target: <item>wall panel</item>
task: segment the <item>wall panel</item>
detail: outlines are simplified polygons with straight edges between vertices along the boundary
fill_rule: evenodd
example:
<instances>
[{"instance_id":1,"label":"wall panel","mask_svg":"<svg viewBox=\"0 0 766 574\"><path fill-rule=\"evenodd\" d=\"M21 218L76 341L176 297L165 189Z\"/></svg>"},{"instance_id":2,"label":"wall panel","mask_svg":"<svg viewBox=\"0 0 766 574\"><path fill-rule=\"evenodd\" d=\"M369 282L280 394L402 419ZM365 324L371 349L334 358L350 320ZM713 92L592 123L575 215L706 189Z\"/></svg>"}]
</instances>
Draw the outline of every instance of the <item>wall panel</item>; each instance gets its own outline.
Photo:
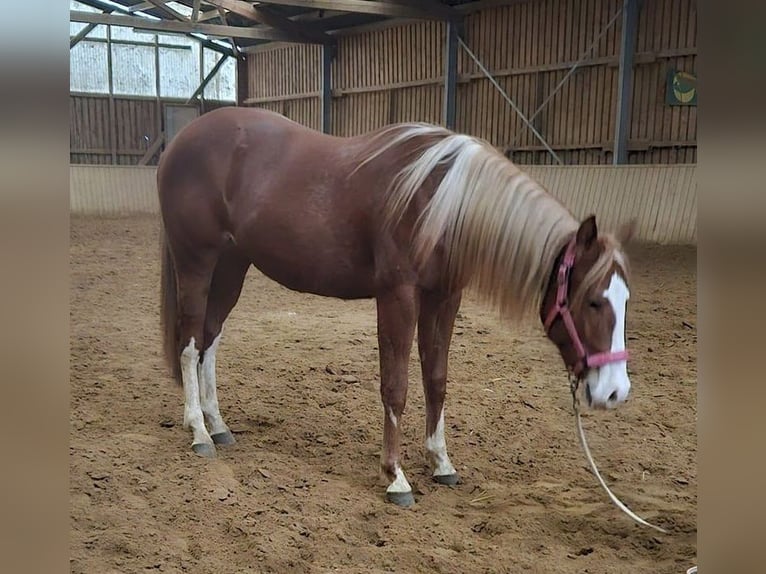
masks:
<instances>
[{"instance_id":1,"label":"wall panel","mask_svg":"<svg viewBox=\"0 0 766 574\"><path fill-rule=\"evenodd\" d=\"M163 128L163 106L168 103L183 103L185 100L138 97L115 97L111 99L106 95L70 94L70 164L100 164L137 165ZM205 101L200 105L203 113L232 104L228 102ZM158 156L155 154L148 164L155 165ZM113 112L109 111L113 105Z\"/></svg>"},{"instance_id":2,"label":"wall panel","mask_svg":"<svg viewBox=\"0 0 766 574\"><path fill-rule=\"evenodd\" d=\"M622 6L622 0L532 0L473 13L466 18L463 38L523 112L530 117L592 44L596 46L533 122L566 164L608 164L612 161L621 23L619 15L605 32L605 28ZM332 67L333 95L333 128L338 135L354 135L392 121L442 121L445 24L438 22L419 22L396 27L353 33L339 37L338 51ZM670 68L696 72L697 0L645 0L639 16L628 163L692 163L696 161L697 107L669 107L665 102L665 83ZM457 130L485 138L518 163L549 164L554 160L462 49L458 54ZM250 55L251 105L280 110L290 105L275 103L309 99L315 103L289 116L309 126L319 127L320 47L287 45L267 49Z\"/></svg>"},{"instance_id":3,"label":"wall panel","mask_svg":"<svg viewBox=\"0 0 766 574\"><path fill-rule=\"evenodd\" d=\"M637 238L642 241L678 244L697 244L697 196L696 165L605 166L555 166L531 165L523 168L566 205L576 217L583 218L592 213L597 215L600 228L610 230L635 217L638 224ZM132 213L158 213L155 178L156 169L152 167L92 166L74 166L70 167L70 212L74 214L95 215L122 215Z\"/></svg>"}]
</instances>

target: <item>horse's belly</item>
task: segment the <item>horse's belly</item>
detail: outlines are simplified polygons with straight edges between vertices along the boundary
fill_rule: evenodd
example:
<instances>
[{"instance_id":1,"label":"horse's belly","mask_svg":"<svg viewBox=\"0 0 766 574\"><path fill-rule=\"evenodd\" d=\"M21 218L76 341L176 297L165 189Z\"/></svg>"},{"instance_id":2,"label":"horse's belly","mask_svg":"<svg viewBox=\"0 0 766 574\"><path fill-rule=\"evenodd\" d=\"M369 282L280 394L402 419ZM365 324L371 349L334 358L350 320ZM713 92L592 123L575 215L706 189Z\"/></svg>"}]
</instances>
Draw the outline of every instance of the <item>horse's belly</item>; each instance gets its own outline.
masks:
<instances>
[{"instance_id":1,"label":"horse's belly","mask_svg":"<svg viewBox=\"0 0 766 574\"><path fill-rule=\"evenodd\" d=\"M270 172L249 178L253 185L239 190L239 198L228 201L235 239L239 245L250 257L256 267L272 279L292 290L326 296L344 298L365 298L374 296L375 266L370 234L370 196L328 186L318 181L288 180L284 174L275 175Z\"/></svg>"},{"instance_id":2,"label":"horse's belly","mask_svg":"<svg viewBox=\"0 0 766 574\"><path fill-rule=\"evenodd\" d=\"M374 267L372 257L367 257L362 250L346 250L336 246L325 244L318 240L314 243L292 242L288 241L274 242L270 245L261 242L246 249L254 266L271 279L292 290L324 296L351 299L369 298L374 296Z\"/></svg>"}]
</instances>

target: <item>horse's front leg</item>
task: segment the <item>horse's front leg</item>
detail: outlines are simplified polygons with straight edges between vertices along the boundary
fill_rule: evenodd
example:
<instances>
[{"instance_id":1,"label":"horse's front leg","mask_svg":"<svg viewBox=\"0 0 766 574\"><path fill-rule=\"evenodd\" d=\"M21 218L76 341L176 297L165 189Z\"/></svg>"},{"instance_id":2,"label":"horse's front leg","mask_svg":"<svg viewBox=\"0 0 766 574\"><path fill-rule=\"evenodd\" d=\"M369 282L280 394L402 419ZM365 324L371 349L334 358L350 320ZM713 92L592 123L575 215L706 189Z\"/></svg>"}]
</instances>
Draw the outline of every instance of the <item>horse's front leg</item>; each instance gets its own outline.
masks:
<instances>
[{"instance_id":1,"label":"horse's front leg","mask_svg":"<svg viewBox=\"0 0 766 574\"><path fill-rule=\"evenodd\" d=\"M420 313L418 325L418 342L426 407L426 436L425 447L433 472L434 480L442 484L455 485L458 481L458 475L448 456L444 431L444 405L446 392L448 356L455 318L461 302L461 292L454 293L434 292L423 292L420 301Z\"/></svg>"},{"instance_id":2,"label":"horse's front leg","mask_svg":"<svg viewBox=\"0 0 766 574\"><path fill-rule=\"evenodd\" d=\"M406 402L408 383L408 365L418 312L417 288L409 285L399 285L377 296L378 334L381 380L381 396L384 409L384 426L383 449L381 457L381 469L389 483L386 493L387 500L401 506L409 506L415 503L411 487L405 476L399 461L400 427Z\"/></svg>"}]
</instances>

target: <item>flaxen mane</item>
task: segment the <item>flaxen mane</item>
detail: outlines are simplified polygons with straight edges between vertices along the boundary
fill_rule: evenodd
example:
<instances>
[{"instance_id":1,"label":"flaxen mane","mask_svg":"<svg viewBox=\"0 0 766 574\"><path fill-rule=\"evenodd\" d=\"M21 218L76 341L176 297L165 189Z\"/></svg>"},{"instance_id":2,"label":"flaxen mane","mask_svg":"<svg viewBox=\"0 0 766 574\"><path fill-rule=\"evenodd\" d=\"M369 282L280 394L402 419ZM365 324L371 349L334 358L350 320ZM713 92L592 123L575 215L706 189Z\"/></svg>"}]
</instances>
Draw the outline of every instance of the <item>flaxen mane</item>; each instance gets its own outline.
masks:
<instances>
[{"instance_id":1,"label":"flaxen mane","mask_svg":"<svg viewBox=\"0 0 766 574\"><path fill-rule=\"evenodd\" d=\"M442 240L448 257L448 272L451 279L474 288L479 297L498 308L505 317L519 318L538 310L556 258L580 224L558 200L485 141L426 124L406 124L391 127L379 132L373 142L379 147L367 154L360 166L395 146L421 141L413 160L403 167L393 180L388 198L386 218L394 226L404 214L414 196L435 169L442 168L445 172L426 208L420 216L413 240L413 253L416 261L423 262ZM616 243L612 238L605 241L606 250L586 279L589 285L602 278L616 256L623 261Z\"/></svg>"}]
</instances>

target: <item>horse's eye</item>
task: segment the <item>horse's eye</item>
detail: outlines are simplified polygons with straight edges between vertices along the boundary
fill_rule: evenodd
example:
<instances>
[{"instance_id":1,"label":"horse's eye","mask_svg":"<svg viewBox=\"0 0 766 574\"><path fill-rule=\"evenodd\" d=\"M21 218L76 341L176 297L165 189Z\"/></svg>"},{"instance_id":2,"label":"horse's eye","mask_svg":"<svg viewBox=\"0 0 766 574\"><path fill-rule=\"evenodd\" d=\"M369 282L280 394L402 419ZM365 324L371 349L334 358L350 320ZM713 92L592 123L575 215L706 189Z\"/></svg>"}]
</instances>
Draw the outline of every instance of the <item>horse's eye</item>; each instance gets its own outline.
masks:
<instances>
[{"instance_id":1,"label":"horse's eye","mask_svg":"<svg viewBox=\"0 0 766 574\"><path fill-rule=\"evenodd\" d=\"M599 300L592 300L591 302L590 300L589 306L594 309L600 309L602 305L602 302Z\"/></svg>"}]
</instances>

